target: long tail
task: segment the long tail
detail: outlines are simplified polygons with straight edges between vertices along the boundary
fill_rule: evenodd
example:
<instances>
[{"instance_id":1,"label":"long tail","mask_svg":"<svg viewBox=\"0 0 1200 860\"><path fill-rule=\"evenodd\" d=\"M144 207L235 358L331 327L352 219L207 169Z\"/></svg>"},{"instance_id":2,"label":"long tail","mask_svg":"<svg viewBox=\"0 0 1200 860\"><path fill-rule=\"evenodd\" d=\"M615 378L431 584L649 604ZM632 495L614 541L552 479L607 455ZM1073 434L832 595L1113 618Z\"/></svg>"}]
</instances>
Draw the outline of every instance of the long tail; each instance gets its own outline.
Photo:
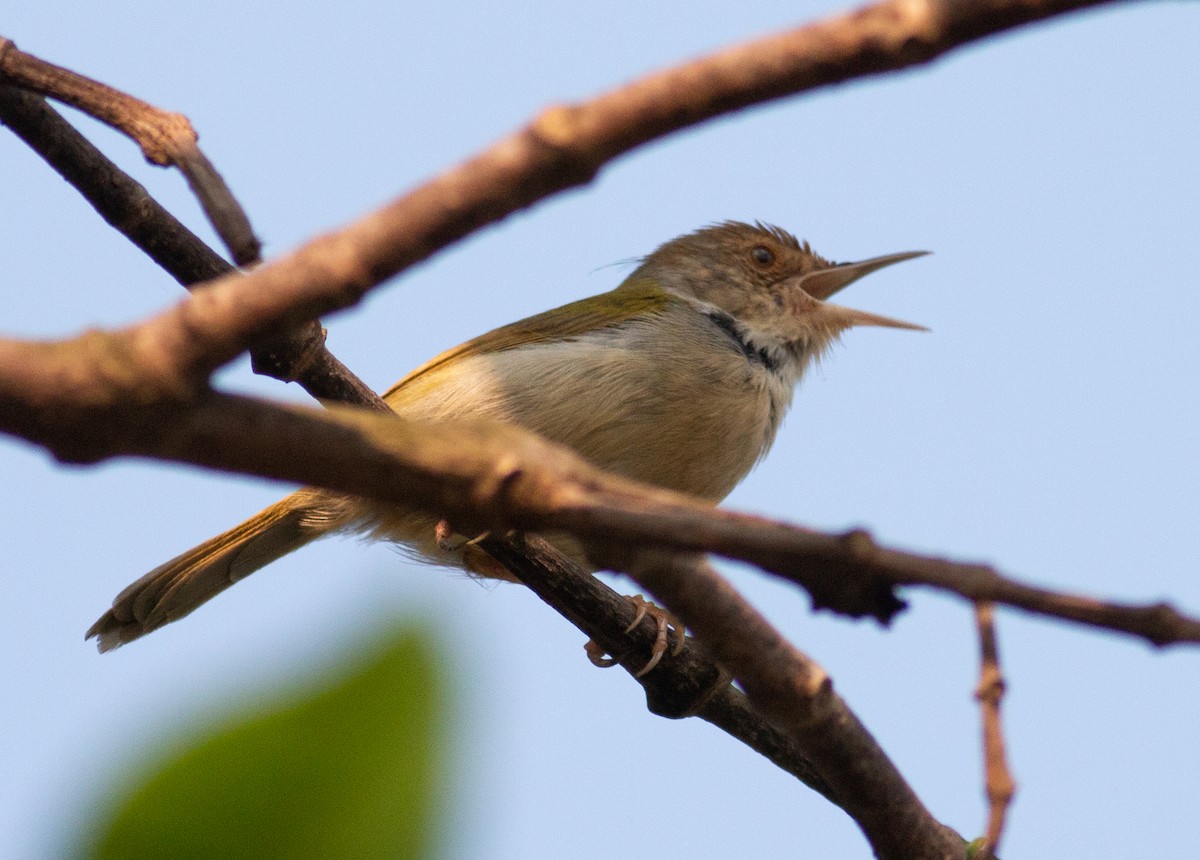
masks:
<instances>
[{"instance_id":1,"label":"long tail","mask_svg":"<svg viewBox=\"0 0 1200 860\"><path fill-rule=\"evenodd\" d=\"M86 633L86 638L97 638L100 653L112 650L186 615L237 581L323 535L325 530L304 525L306 506L298 505L295 496L289 496L239 525L162 564L127 587L115 599L113 605Z\"/></svg>"}]
</instances>

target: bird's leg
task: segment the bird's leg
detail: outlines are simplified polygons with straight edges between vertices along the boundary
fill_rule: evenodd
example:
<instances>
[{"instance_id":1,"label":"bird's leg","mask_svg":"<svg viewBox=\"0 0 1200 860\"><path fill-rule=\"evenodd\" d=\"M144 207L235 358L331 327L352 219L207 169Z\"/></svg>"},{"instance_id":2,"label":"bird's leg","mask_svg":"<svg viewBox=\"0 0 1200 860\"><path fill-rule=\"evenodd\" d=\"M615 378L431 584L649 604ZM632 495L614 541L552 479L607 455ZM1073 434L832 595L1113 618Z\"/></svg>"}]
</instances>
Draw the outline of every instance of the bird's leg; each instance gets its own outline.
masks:
<instances>
[{"instance_id":1,"label":"bird's leg","mask_svg":"<svg viewBox=\"0 0 1200 860\"><path fill-rule=\"evenodd\" d=\"M462 565L468 573L484 578L512 581L517 581L511 572L480 547L479 543L489 536L492 532L486 531L469 540L457 532L446 519L442 519L435 525L435 539L439 548L447 552L461 554Z\"/></svg>"},{"instance_id":2,"label":"bird's leg","mask_svg":"<svg viewBox=\"0 0 1200 860\"><path fill-rule=\"evenodd\" d=\"M488 530L483 534L468 538L457 534L448 519L439 519L438 524L433 526L433 537L438 541L438 548L449 553L455 553L464 547L475 545L492 533Z\"/></svg>"}]
</instances>

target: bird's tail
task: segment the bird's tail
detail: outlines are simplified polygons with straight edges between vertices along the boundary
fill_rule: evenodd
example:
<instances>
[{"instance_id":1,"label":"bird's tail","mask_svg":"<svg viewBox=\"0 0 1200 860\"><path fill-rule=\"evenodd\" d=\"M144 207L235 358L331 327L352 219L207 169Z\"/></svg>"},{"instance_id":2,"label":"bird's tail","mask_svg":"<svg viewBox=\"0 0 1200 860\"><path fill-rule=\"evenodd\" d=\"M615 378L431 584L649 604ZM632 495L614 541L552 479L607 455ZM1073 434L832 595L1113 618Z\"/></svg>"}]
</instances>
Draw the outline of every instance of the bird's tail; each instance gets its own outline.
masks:
<instances>
[{"instance_id":1,"label":"bird's tail","mask_svg":"<svg viewBox=\"0 0 1200 860\"><path fill-rule=\"evenodd\" d=\"M154 569L124 589L115 599L112 607L87 631L86 638L96 638L99 650L105 652L125 644L186 615L237 581L326 533L325 529L304 523L308 508L293 494L262 511L234 528L208 540Z\"/></svg>"}]
</instances>

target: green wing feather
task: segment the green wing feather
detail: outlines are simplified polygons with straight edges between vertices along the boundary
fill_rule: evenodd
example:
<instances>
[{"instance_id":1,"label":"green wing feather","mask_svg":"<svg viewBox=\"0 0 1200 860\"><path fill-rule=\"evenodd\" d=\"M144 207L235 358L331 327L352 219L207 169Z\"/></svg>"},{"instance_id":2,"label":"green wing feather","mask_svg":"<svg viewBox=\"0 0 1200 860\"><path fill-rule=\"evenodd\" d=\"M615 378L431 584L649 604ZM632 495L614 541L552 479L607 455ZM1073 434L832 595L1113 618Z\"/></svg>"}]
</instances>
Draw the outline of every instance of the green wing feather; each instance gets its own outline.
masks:
<instances>
[{"instance_id":1,"label":"green wing feather","mask_svg":"<svg viewBox=\"0 0 1200 860\"><path fill-rule=\"evenodd\" d=\"M619 324L635 316L660 312L672 301L672 297L652 280L627 281L604 296L587 298L507 325L465 342L440 354L411 372L389 389L383 396L386 401L416 381L455 360L481 354L499 352L532 344L569 339L578 335Z\"/></svg>"}]
</instances>

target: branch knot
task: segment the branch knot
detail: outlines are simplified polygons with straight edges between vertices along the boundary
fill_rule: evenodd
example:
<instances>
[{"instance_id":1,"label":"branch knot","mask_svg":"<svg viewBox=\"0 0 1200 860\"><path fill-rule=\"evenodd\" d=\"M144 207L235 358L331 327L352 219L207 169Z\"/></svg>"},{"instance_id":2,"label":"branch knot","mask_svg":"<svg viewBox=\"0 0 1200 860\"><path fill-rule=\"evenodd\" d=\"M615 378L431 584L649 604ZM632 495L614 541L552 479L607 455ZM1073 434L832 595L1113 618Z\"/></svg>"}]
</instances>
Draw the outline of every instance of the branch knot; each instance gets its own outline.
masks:
<instances>
[{"instance_id":1,"label":"branch knot","mask_svg":"<svg viewBox=\"0 0 1200 860\"><path fill-rule=\"evenodd\" d=\"M529 127L530 133L546 146L558 150L569 150L575 148L578 140L578 124L579 109L569 105L553 105L544 109Z\"/></svg>"}]
</instances>

